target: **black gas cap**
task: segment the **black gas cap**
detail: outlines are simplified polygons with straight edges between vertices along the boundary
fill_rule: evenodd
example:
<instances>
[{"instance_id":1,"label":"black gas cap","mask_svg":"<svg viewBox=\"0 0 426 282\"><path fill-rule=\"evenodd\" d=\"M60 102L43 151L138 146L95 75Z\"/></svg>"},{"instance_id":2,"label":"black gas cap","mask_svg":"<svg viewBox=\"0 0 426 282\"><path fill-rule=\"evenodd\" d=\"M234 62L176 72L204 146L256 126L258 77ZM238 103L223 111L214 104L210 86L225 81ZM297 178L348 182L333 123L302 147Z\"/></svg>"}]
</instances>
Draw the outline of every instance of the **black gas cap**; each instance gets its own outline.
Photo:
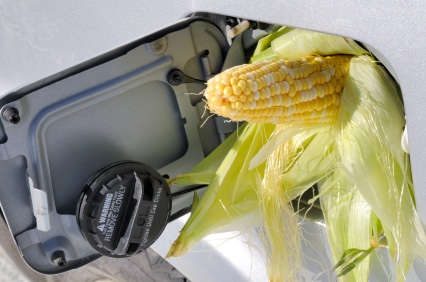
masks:
<instances>
[{"instance_id":1,"label":"black gas cap","mask_svg":"<svg viewBox=\"0 0 426 282\"><path fill-rule=\"evenodd\" d=\"M110 165L91 177L85 186L77 207L77 220L81 231L86 240L101 254L112 257L126 257L134 255L146 249L160 236L168 222L170 216L172 200L170 190L164 178L155 170L144 164L130 161L125 161Z\"/></svg>"}]
</instances>

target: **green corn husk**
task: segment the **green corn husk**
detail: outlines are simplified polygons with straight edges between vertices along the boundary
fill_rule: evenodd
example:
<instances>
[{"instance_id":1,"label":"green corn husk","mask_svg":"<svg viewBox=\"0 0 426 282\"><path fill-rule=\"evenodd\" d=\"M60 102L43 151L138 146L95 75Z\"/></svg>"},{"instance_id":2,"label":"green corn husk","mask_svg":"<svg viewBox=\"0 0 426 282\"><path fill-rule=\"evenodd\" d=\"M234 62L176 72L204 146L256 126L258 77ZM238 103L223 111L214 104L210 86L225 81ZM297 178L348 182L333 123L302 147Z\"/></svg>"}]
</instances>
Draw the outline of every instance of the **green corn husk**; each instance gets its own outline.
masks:
<instances>
[{"instance_id":1,"label":"green corn husk","mask_svg":"<svg viewBox=\"0 0 426 282\"><path fill-rule=\"evenodd\" d=\"M390 241L395 241L395 246L389 250L398 264L398 278L402 279L408 268L412 255L426 256L426 237L415 209L412 186L409 159L400 146L400 142L405 122L402 106L397 87L388 74L369 57L363 56L352 59L350 75L343 94L341 118L337 129L340 133L336 141L339 145L340 165L347 178L355 187L377 216L384 228L386 238ZM407 240L407 238L417 238L414 240Z\"/></svg>"},{"instance_id":2,"label":"green corn husk","mask_svg":"<svg viewBox=\"0 0 426 282\"><path fill-rule=\"evenodd\" d=\"M321 198L321 206L324 216L328 236L328 240L332 250L333 260L337 263L345 251L352 249L362 250L370 248L371 233L372 227L372 211L361 195L347 178L338 171L335 171L324 180L319 183L319 187L320 191L327 187L332 186L326 191ZM355 269L340 279L344 281L368 281L368 274L370 270L369 256L357 265Z\"/></svg>"},{"instance_id":3,"label":"green corn husk","mask_svg":"<svg viewBox=\"0 0 426 282\"><path fill-rule=\"evenodd\" d=\"M276 130L270 140L250 162L250 170L261 164L281 146L284 142L291 142L294 146L294 153L289 155L288 165L281 175L282 181L282 192L288 194L290 201L298 197L332 171L334 158L332 158L334 150L329 130L321 126L313 125L315 126L276 126L280 130Z\"/></svg>"},{"instance_id":4,"label":"green corn husk","mask_svg":"<svg viewBox=\"0 0 426 282\"><path fill-rule=\"evenodd\" d=\"M359 56L369 52L362 48L353 40L339 36L315 32L313 31L298 29L293 29L271 42L271 47L276 55L281 58L294 58L312 55L319 55L323 56L339 54L347 54Z\"/></svg>"},{"instance_id":5,"label":"green corn husk","mask_svg":"<svg viewBox=\"0 0 426 282\"><path fill-rule=\"evenodd\" d=\"M230 224L237 221L252 213L259 207L259 199L255 188L258 178L263 178L264 164L252 171L248 171L249 161L267 141L275 128L275 125L269 124L248 124L244 129L235 133L237 139L218 168L214 177L210 184L208 189L193 211L190 218L184 227L178 238L173 244L167 256L178 256L184 254L200 240L209 234L234 230L231 224L228 230L224 228ZM233 190L228 188L233 186Z\"/></svg>"},{"instance_id":6,"label":"green corn husk","mask_svg":"<svg viewBox=\"0 0 426 282\"><path fill-rule=\"evenodd\" d=\"M293 29L289 27L282 27L277 30L259 40L258 42L252 58L271 47L271 42L287 33Z\"/></svg>"},{"instance_id":7,"label":"green corn husk","mask_svg":"<svg viewBox=\"0 0 426 282\"><path fill-rule=\"evenodd\" d=\"M239 139L238 133L245 130L246 124L241 125L237 131L230 136L216 149L211 153L196 166L192 169L190 173L184 174L180 174L176 176L172 179L168 181L169 185L173 184L178 185L197 185L210 184L216 175L216 173L226 157L232 148L236 146L235 144Z\"/></svg>"},{"instance_id":8,"label":"green corn husk","mask_svg":"<svg viewBox=\"0 0 426 282\"><path fill-rule=\"evenodd\" d=\"M269 48L256 55L255 55L251 58L251 62L253 62L265 60L276 60L280 58L275 54L274 50L270 47Z\"/></svg>"},{"instance_id":9,"label":"green corn husk","mask_svg":"<svg viewBox=\"0 0 426 282\"><path fill-rule=\"evenodd\" d=\"M341 108L336 122L330 125L304 126L274 126L265 134L264 125L248 124L245 130L251 132L238 137L228 155L223 158L225 150L221 149L221 163L214 176L212 172L202 180L205 184L213 177L207 192L198 204L181 234L170 250L169 255L181 255L203 237L219 230L225 225L230 231L240 228L230 226L232 222L249 214L258 212L262 221L263 239L269 278L274 281L300 280L300 245L294 212L288 203L314 184L318 183L320 200L337 274L342 281L367 281L370 269L369 255L375 248L380 247L381 237L385 235L388 248L397 265L397 280L403 280L413 255L426 257L426 237L416 212L409 158L402 150L400 142L405 121L398 88L390 76L360 47L352 40L342 37L295 29L283 28L261 41L252 60L280 57L292 58L309 55L351 54L356 56L351 61L349 74L342 96Z\"/></svg>"}]
</instances>

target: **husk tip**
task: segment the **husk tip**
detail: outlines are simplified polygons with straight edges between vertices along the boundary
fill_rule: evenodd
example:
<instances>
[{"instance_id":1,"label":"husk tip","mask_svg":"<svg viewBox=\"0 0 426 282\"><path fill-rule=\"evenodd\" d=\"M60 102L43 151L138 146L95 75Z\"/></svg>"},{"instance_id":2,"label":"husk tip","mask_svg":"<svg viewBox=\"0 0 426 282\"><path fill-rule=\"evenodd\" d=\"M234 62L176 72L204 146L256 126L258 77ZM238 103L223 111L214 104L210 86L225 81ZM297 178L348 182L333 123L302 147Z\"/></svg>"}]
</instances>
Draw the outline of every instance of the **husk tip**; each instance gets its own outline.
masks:
<instances>
[{"instance_id":1,"label":"husk tip","mask_svg":"<svg viewBox=\"0 0 426 282\"><path fill-rule=\"evenodd\" d=\"M183 255L187 252L187 249L181 241L182 240L177 239L172 245L170 248L169 252L167 253L166 258L182 256Z\"/></svg>"}]
</instances>

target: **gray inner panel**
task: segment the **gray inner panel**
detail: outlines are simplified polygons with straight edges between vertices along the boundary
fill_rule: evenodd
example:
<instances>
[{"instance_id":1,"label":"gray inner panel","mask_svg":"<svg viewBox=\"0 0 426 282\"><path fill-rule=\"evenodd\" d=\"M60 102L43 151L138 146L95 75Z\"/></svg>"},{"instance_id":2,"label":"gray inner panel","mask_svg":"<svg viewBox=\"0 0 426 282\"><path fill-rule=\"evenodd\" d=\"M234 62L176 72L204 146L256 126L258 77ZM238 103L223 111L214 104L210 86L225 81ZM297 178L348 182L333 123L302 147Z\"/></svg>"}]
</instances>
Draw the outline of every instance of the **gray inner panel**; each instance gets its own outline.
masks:
<instances>
[{"instance_id":1,"label":"gray inner panel","mask_svg":"<svg viewBox=\"0 0 426 282\"><path fill-rule=\"evenodd\" d=\"M32 212L32 208L30 202L30 193L27 187L27 178L26 173L27 163L25 157L20 156L4 161L0 161L0 177L2 185L0 192L0 201L2 210L13 211L14 215L20 219L16 220L7 221L10 229L13 234L18 234L29 228L36 226L35 218Z\"/></svg>"},{"instance_id":2,"label":"gray inner panel","mask_svg":"<svg viewBox=\"0 0 426 282\"><path fill-rule=\"evenodd\" d=\"M187 151L187 141L184 126L184 121L180 115L175 94L168 84L158 81L152 81L139 86L118 96L82 109L69 115L64 116L50 123L41 142L46 144L46 148L52 183L56 207L58 213L74 214L79 195L87 179L101 168L115 162L127 159L141 162L158 169L182 156Z\"/></svg>"},{"instance_id":3,"label":"gray inner panel","mask_svg":"<svg viewBox=\"0 0 426 282\"><path fill-rule=\"evenodd\" d=\"M6 159L4 166L14 166L17 171L13 173L9 170L0 171L1 187L10 185L0 197L5 217L9 223L24 259L33 268L42 273L58 273L89 262L97 252L85 241L79 230L75 216L77 201L88 178L104 167L118 161L131 160L141 162L172 176L188 171L219 143L213 120L210 127L200 130L203 121L200 110L201 105L195 106L202 96L187 94L192 93L198 94L203 88L203 84L183 84L171 87L167 82L167 74L171 69L176 68L195 78L205 80L213 73L218 73L228 46L223 35L215 26L203 21L195 21L182 30L160 35L154 42L145 43L110 61L61 80L34 92L8 105L18 108L21 114L21 122L15 125L4 124L9 141L0 146L0 159ZM26 175L31 177L36 188L46 192L49 211L47 215L51 229L46 232L36 229ZM179 197L178 201L173 200L173 213L191 204L192 198L191 194ZM67 263L62 267L52 264L51 256L57 250L64 251ZM22 166L11 162L15 156L20 156ZM9 202L8 195L21 202Z\"/></svg>"}]
</instances>

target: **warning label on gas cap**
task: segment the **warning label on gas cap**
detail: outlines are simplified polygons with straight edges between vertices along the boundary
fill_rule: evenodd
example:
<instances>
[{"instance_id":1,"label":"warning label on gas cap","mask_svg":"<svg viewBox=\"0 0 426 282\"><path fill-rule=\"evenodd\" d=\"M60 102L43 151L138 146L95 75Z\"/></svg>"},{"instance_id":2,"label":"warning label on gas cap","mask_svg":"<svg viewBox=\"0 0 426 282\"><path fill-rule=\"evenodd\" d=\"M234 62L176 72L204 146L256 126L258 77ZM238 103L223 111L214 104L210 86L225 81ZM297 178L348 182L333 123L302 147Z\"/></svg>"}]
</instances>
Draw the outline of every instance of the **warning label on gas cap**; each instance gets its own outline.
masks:
<instances>
[{"instance_id":1,"label":"warning label on gas cap","mask_svg":"<svg viewBox=\"0 0 426 282\"><path fill-rule=\"evenodd\" d=\"M104 203L99 220L97 229L101 231L104 236L105 234L104 241L111 241L117 221L118 216L120 213L126 189L124 186L120 186L118 190L113 193L108 193L106 194Z\"/></svg>"}]
</instances>

